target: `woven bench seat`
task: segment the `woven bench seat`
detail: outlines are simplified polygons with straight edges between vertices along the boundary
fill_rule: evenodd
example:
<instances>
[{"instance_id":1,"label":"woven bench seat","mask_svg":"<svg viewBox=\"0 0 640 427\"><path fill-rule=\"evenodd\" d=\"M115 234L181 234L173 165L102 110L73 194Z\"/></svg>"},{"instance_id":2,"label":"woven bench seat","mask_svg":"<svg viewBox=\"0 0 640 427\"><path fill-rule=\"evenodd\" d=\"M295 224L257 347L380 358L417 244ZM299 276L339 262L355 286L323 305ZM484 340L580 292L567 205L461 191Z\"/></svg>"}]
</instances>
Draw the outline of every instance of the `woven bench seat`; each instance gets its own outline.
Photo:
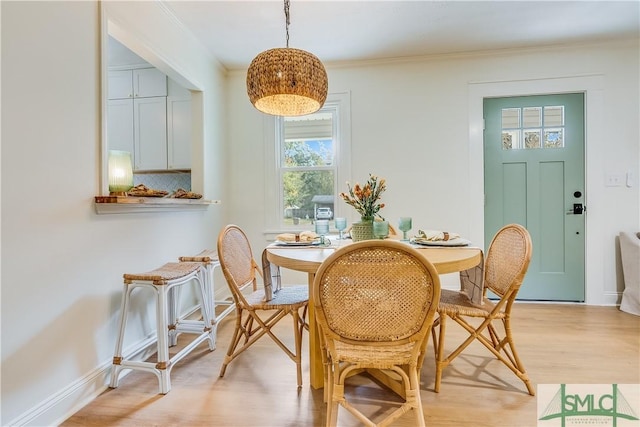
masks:
<instances>
[{"instance_id":1,"label":"woven bench seat","mask_svg":"<svg viewBox=\"0 0 640 427\"><path fill-rule=\"evenodd\" d=\"M203 341L208 341L210 351L215 349L215 339L206 303L206 287L202 277L203 270L202 263L196 262L170 262L154 270L142 273L127 273L123 275L124 281L123 297L121 307L120 323L112 369L110 387L114 388L118 387L118 377L122 369L136 369L154 373L158 377L160 393L165 394L171 390L170 377L170 371L174 364L187 355ZM156 298L156 308L157 362L149 362L126 359L122 357L122 350L132 290L139 287L154 288L153 294ZM181 319L178 315L179 290L181 285L193 282L197 284L196 291L201 314L201 320ZM175 345L179 333L186 333L196 335L193 340L171 358L169 356L169 345Z\"/></svg>"}]
</instances>

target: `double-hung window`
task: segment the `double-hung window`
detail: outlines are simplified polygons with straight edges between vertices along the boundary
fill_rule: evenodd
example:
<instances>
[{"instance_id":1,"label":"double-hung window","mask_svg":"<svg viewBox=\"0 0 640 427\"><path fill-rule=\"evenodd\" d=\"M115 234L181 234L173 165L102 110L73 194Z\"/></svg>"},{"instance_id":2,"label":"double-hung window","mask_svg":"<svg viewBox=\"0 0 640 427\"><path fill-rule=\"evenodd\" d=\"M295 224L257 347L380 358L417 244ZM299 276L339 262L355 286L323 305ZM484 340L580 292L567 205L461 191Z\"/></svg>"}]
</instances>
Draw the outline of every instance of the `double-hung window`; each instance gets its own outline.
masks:
<instances>
[{"instance_id":1,"label":"double-hung window","mask_svg":"<svg viewBox=\"0 0 640 427\"><path fill-rule=\"evenodd\" d=\"M275 121L273 155L268 157L268 169L274 172L267 185L273 186L267 193L267 221L273 231L292 229L300 230L313 229L314 219L332 219L336 216L344 216L345 209L338 197L350 175L350 144L349 97L347 93L328 96L324 106L318 112L303 116L271 118Z\"/></svg>"}]
</instances>

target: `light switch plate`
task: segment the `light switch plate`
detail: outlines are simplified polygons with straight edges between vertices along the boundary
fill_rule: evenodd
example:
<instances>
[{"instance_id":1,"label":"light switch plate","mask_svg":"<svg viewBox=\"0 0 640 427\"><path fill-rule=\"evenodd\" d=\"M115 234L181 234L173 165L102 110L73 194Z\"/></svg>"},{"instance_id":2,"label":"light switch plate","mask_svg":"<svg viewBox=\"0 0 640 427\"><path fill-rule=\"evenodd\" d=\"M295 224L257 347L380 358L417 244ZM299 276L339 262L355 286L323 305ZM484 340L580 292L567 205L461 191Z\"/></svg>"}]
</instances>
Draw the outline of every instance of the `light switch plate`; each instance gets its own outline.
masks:
<instances>
[{"instance_id":1,"label":"light switch plate","mask_svg":"<svg viewBox=\"0 0 640 427\"><path fill-rule=\"evenodd\" d=\"M618 174L608 174L606 177L605 186L609 187L613 187L622 186L623 182L623 178L622 175Z\"/></svg>"}]
</instances>

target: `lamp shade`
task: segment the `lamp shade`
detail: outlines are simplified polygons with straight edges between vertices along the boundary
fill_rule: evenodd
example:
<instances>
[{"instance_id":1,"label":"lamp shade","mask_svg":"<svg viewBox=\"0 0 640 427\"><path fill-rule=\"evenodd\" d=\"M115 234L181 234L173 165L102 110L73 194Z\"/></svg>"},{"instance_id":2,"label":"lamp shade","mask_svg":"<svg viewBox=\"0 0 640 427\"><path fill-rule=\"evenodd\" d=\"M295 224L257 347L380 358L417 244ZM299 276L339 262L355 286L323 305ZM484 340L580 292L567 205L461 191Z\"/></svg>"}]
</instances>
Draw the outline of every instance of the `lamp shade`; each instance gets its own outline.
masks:
<instances>
[{"instance_id":1,"label":"lamp shade","mask_svg":"<svg viewBox=\"0 0 640 427\"><path fill-rule=\"evenodd\" d=\"M323 106L327 96L328 82L326 71L320 60L314 55L303 50L288 47L271 49L263 52L254 58L248 69L247 76L247 92L251 103L259 110L268 114L282 116L297 116L309 114L318 110Z\"/></svg>"},{"instance_id":2,"label":"lamp shade","mask_svg":"<svg viewBox=\"0 0 640 427\"><path fill-rule=\"evenodd\" d=\"M115 194L120 193L123 195L133 187L133 175L131 153L127 151L109 150L108 155L108 180L110 193Z\"/></svg>"}]
</instances>

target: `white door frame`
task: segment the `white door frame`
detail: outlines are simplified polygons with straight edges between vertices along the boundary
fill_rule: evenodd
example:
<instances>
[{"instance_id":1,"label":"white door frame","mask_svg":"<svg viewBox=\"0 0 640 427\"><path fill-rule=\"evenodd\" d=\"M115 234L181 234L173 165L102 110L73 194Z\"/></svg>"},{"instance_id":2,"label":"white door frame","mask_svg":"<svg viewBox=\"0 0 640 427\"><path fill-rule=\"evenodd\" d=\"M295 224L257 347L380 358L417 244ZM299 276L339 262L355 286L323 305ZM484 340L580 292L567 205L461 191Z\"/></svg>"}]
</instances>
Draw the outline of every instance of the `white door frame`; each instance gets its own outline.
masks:
<instances>
[{"instance_id":1,"label":"white door frame","mask_svg":"<svg viewBox=\"0 0 640 427\"><path fill-rule=\"evenodd\" d=\"M602 198L600 187L602 163L600 159L605 158L604 128L604 96L603 92L604 78L601 74L560 77L525 80L513 80L482 82L472 82L468 83L469 109L469 198L470 211L477 214L470 217L470 240L477 242L484 247L484 196L483 121L483 98L585 92L585 204L588 212L585 219L585 305L615 305L618 297L618 292L605 291L604 282L604 245L600 244L604 239L601 228L593 225L604 223L606 219L596 210L588 210L590 202Z\"/></svg>"}]
</instances>

